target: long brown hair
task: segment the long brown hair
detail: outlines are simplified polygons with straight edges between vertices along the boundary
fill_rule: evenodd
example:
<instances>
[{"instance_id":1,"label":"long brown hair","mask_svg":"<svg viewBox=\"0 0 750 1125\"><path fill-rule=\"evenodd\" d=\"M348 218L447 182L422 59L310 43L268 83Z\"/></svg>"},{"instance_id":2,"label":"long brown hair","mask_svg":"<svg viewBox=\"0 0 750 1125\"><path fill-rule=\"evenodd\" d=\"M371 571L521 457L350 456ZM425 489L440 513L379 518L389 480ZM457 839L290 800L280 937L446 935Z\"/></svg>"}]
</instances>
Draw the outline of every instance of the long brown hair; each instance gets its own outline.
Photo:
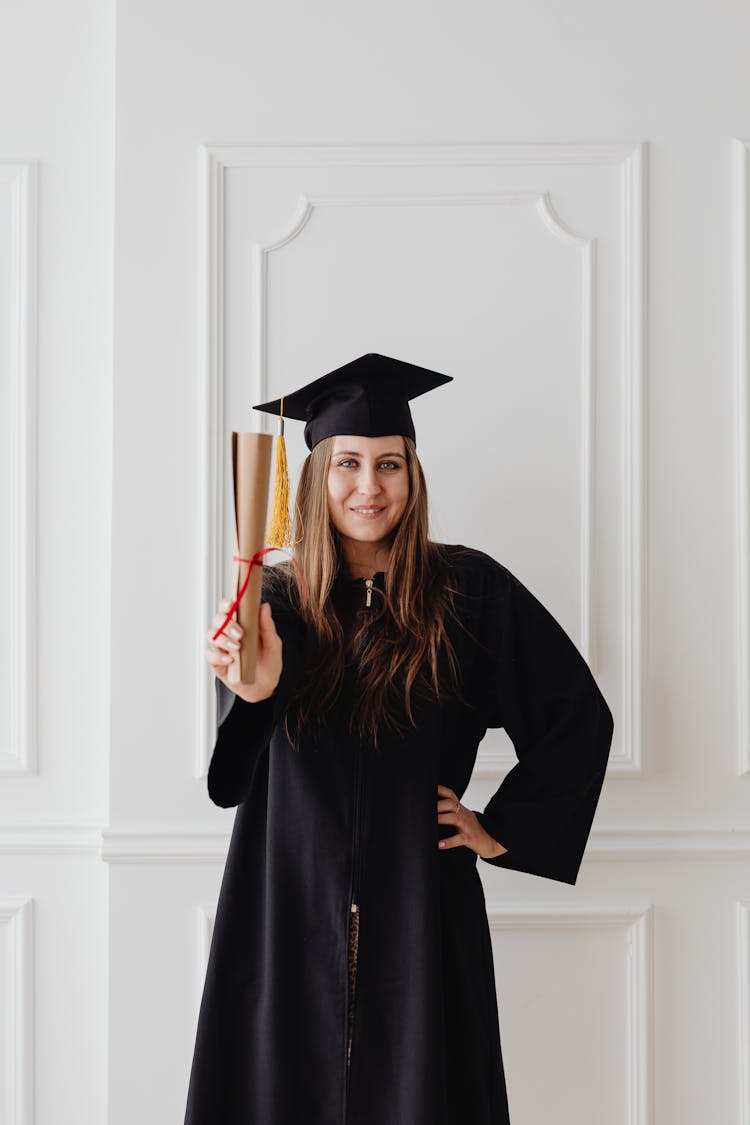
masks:
<instances>
[{"instance_id":1,"label":"long brown hair","mask_svg":"<svg viewBox=\"0 0 750 1125\"><path fill-rule=\"evenodd\" d=\"M377 748L381 730L404 731L403 713L414 727L414 702L418 699L443 699L452 692L462 699L460 667L446 627L446 618L455 617L454 594L446 549L428 538L428 504L426 480L412 440L404 436L410 495L392 541L384 592L373 586L371 607L355 614L348 630L337 609L336 579L349 580L337 530L330 517L328 503L328 474L336 437L320 440L305 460L300 475L294 524L295 556L305 581L306 599L301 598L299 577L291 562L273 567L274 579L284 581L288 596L306 624L306 646L300 677L287 702L285 722L287 737L296 745L301 731L323 726L326 714L341 692L347 661L354 664L354 695L348 729Z\"/></svg>"}]
</instances>

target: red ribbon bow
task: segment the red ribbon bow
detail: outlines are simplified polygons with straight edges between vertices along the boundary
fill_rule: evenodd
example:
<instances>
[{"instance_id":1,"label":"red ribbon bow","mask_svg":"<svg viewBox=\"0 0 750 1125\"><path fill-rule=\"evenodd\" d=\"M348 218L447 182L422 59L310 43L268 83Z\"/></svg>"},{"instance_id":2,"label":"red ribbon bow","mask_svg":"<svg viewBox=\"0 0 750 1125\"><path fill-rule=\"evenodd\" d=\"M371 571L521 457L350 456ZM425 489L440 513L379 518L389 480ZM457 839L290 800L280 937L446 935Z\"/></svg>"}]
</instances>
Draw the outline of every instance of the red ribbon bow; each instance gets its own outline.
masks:
<instances>
[{"instance_id":1,"label":"red ribbon bow","mask_svg":"<svg viewBox=\"0 0 750 1125\"><path fill-rule=\"evenodd\" d=\"M233 556L233 560L249 564L247 574L237 597L229 610L223 623L213 636L212 640L216 640L226 629L242 599L248 586L253 567L257 563L262 566L260 558L270 551L284 551L284 548L276 547L268 547L258 551L249 559ZM303 593L303 599L307 599L303 575L297 562L290 552L283 552L288 553L299 575Z\"/></svg>"}]
</instances>

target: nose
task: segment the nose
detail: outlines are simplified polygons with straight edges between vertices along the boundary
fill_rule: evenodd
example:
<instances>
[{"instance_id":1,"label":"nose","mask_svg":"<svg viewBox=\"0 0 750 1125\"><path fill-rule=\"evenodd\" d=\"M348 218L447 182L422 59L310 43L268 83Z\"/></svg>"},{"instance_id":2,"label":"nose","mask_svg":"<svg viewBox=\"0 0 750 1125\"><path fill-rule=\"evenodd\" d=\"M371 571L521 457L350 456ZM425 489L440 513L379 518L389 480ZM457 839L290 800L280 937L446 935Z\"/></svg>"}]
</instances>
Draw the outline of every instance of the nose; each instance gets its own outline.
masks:
<instances>
[{"instance_id":1,"label":"nose","mask_svg":"<svg viewBox=\"0 0 750 1125\"><path fill-rule=\"evenodd\" d=\"M381 489L381 484L379 480L374 466L362 466L357 481L357 492L364 497L369 497L378 493Z\"/></svg>"}]
</instances>

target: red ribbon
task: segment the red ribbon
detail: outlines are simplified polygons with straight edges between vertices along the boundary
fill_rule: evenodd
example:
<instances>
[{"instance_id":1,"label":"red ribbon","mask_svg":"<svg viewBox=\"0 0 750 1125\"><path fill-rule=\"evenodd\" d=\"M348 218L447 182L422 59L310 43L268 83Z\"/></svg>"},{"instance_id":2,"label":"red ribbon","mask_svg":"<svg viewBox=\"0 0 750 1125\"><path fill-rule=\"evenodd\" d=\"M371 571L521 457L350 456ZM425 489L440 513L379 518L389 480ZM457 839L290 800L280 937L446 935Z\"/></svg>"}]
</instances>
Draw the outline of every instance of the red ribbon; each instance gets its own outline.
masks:
<instances>
[{"instance_id":1,"label":"red ribbon","mask_svg":"<svg viewBox=\"0 0 750 1125\"><path fill-rule=\"evenodd\" d=\"M304 580L300 567L295 558L290 553L279 547L267 547L257 552L249 559L233 556L233 560L249 564L248 571L238 595L227 614L223 623L212 637L214 641L225 631L242 599L248 586L253 567L257 563L261 566L266 565L259 561L261 557L270 551L283 551L288 554L297 570L302 587L303 600L306 600L306 592Z\"/></svg>"}]
</instances>

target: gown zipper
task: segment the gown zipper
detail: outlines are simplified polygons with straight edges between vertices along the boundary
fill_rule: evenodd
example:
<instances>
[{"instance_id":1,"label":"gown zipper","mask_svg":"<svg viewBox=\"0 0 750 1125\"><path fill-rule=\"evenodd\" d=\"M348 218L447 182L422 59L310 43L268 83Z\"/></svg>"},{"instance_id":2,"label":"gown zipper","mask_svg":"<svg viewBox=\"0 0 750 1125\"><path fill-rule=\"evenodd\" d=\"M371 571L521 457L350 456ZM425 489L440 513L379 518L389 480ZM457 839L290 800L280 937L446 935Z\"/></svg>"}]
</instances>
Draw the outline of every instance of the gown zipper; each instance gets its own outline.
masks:
<instances>
[{"instance_id":1,"label":"gown zipper","mask_svg":"<svg viewBox=\"0 0 750 1125\"><path fill-rule=\"evenodd\" d=\"M363 777L362 748L358 744L355 756L355 782L352 851L352 870L349 900L349 914L347 926L347 952L348 960L346 1016L346 1074L344 1123L347 1119L350 1069L354 1014L355 1008L357 962L360 922L359 890L361 845L360 840L363 797ZM374 578L368 578L364 580L367 588L365 606L371 606L371 592L374 582Z\"/></svg>"},{"instance_id":2,"label":"gown zipper","mask_svg":"<svg viewBox=\"0 0 750 1125\"><path fill-rule=\"evenodd\" d=\"M361 848L360 843L363 781L362 750L358 745L356 752L355 765L355 783L352 852L352 869L347 932L348 972L347 981L346 1028L347 1039L346 1058L346 1069L347 1073L346 1088L348 1094L356 989L357 960L360 919L359 889Z\"/></svg>"},{"instance_id":3,"label":"gown zipper","mask_svg":"<svg viewBox=\"0 0 750 1125\"><path fill-rule=\"evenodd\" d=\"M349 974L348 978L349 986L348 998L347 1045L347 1069L350 1065L354 1007L356 994L356 969L358 945L359 919L359 905L352 901L350 909L348 949L349 955Z\"/></svg>"}]
</instances>

